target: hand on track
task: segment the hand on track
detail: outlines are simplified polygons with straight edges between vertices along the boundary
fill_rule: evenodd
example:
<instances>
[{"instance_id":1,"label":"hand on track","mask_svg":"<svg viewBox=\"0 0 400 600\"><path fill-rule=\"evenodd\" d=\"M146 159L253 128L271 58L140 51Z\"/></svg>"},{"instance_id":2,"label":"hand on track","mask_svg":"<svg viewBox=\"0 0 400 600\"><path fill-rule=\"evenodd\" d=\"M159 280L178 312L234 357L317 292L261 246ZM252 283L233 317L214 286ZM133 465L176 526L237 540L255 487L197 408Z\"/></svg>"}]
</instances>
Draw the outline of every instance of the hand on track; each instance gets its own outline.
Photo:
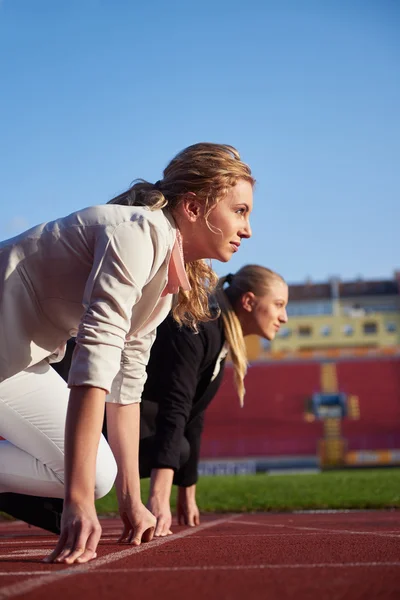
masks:
<instances>
[{"instance_id":1,"label":"hand on track","mask_svg":"<svg viewBox=\"0 0 400 600\"><path fill-rule=\"evenodd\" d=\"M184 524L194 527L200 524L200 513L196 502L195 493L195 485L187 488L179 487L177 501L177 516L179 525Z\"/></svg>"},{"instance_id":2,"label":"hand on track","mask_svg":"<svg viewBox=\"0 0 400 600\"><path fill-rule=\"evenodd\" d=\"M152 513L157 519L157 523L155 531L155 537L170 535L172 534L171 527L172 520L172 516L169 502L168 500L164 501L159 500L156 496L151 496L147 502L147 506Z\"/></svg>"},{"instance_id":3,"label":"hand on track","mask_svg":"<svg viewBox=\"0 0 400 600\"><path fill-rule=\"evenodd\" d=\"M156 524L156 517L141 503L134 507L128 501L124 501L119 505L120 515L124 525L124 529L118 541L132 544L138 546L143 542L144 543L151 541L154 535Z\"/></svg>"},{"instance_id":4,"label":"hand on track","mask_svg":"<svg viewBox=\"0 0 400 600\"><path fill-rule=\"evenodd\" d=\"M77 563L85 563L97 557L96 550L101 534L101 527L98 520L94 504L85 506L69 504L65 503L61 521L61 533L56 547L50 555L44 559L44 562L64 563L68 564Z\"/></svg>"}]
</instances>

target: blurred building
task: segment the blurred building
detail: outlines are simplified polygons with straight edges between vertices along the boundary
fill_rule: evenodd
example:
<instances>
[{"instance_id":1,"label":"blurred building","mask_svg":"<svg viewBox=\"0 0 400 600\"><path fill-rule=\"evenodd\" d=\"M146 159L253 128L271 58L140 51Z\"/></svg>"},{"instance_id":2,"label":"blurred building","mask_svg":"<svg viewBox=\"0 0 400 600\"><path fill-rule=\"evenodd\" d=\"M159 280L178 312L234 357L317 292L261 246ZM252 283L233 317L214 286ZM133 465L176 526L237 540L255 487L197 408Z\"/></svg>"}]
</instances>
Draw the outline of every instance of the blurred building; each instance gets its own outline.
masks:
<instances>
[{"instance_id":1,"label":"blurred building","mask_svg":"<svg viewBox=\"0 0 400 600\"><path fill-rule=\"evenodd\" d=\"M400 272L395 272L393 279L342 281L338 277L322 283L308 282L289 286L288 324L282 327L276 339L271 344L254 335L246 339L250 364L245 383L246 391L244 408L240 409L229 363L221 390L207 411L202 448L202 460L251 459L266 464L351 466L400 464ZM344 411L341 417L332 417L332 408L328 420L310 411L313 399L335 397L344 399Z\"/></svg>"},{"instance_id":2,"label":"blurred building","mask_svg":"<svg viewBox=\"0 0 400 600\"><path fill-rule=\"evenodd\" d=\"M274 358L281 358L292 355L338 356L355 355L394 354L400 350L400 271L394 273L393 279L385 280L358 280L342 282L337 277L322 283L309 282L289 286L288 324L282 327L274 341L270 344L255 337L249 340L249 351L252 360Z\"/></svg>"}]
</instances>

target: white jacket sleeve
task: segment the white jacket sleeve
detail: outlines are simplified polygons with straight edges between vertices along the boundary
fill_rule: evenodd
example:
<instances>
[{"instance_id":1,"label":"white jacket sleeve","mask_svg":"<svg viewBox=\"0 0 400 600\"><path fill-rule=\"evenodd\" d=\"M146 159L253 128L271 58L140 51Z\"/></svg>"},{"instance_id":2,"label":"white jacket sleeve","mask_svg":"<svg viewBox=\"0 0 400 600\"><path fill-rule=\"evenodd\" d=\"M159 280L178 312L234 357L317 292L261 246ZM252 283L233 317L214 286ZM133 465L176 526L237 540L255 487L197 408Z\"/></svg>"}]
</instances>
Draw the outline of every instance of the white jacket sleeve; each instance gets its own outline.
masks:
<instances>
[{"instance_id":1,"label":"white jacket sleeve","mask_svg":"<svg viewBox=\"0 0 400 600\"><path fill-rule=\"evenodd\" d=\"M86 285L83 303L86 309L80 323L76 340L77 344L74 354L68 381L69 386L84 385L103 388L109 393L116 377L123 364L127 382L145 378L145 364L151 345L150 341L146 339L127 341L131 328L132 308L140 300L143 288L149 279L153 264L155 252L154 243L164 243L159 240L146 219L140 217L135 221L123 222L110 232L101 234L95 245L93 266ZM124 387L124 397L128 396L127 383ZM119 384L116 380L114 388Z\"/></svg>"},{"instance_id":2,"label":"white jacket sleeve","mask_svg":"<svg viewBox=\"0 0 400 600\"><path fill-rule=\"evenodd\" d=\"M121 357L121 367L119 372L113 381L110 393L106 397L106 402L125 404L137 403L141 401L142 392L147 376L146 369L149 359L151 348L156 337L156 329L140 338L134 337L127 341Z\"/></svg>"}]
</instances>

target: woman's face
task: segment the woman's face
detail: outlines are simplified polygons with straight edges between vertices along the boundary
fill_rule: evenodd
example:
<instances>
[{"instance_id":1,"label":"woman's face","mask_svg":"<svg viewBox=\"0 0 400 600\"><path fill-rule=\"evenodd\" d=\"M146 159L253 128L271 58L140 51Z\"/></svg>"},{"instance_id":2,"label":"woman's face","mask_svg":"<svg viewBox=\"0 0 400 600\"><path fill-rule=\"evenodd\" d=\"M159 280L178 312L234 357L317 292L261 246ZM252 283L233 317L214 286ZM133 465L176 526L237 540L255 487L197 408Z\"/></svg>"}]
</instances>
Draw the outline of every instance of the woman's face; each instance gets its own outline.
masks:
<instances>
[{"instance_id":1,"label":"woman's face","mask_svg":"<svg viewBox=\"0 0 400 600\"><path fill-rule=\"evenodd\" d=\"M251 184L244 180L239 180L215 206L211 211L206 221L204 217L198 218L193 228L189 239L184 240L185 261L193 260L199 258L213 258L226 263L239 249L242 239L251 237L251 231L249 219L253 206L253 190Z\"/></svg>"},{"instance_id":2,"label":"woman's face","mask_svg":"<svg viewBox=\"0 0 400 600\"><path fill-rule=\"evenodd\" d=\"M244 307L248 312L248 322L247 327L248 333L258 335L269 340L273 340L282 325L288 321L286 309L288 301L288 285L279 278L275 278L270 282L268 292L263 296L256 296L252 293L244 294L249 298L243 300L245 301Z\"/></svg>"}]
</instances>

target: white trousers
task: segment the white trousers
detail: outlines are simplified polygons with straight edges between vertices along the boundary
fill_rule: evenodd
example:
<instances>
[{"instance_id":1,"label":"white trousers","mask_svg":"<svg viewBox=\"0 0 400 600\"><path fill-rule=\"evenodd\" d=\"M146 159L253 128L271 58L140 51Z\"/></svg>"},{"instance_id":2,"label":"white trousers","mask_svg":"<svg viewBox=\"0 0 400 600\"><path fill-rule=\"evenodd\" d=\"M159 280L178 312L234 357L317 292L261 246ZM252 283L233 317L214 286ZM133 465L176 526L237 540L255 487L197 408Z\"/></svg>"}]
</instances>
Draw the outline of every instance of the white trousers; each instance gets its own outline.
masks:
<instances>
[{"instance_id":1,"label":"white trousers","mask_svg":"<svg viewBox=\"0 0 400 600\"><path fill-rule=\"evenodd\" d=\"M64 498L64 433L69 392L67 384L46 362L42 362L0 383L0 436L6 439L0 441L0 492L16 492L32 495ZM105 438L101 436L97 457L96 474L95 497L100 498L109 492L115 480L117 468L113 454Z\"/></svg>"}]
</instances>

